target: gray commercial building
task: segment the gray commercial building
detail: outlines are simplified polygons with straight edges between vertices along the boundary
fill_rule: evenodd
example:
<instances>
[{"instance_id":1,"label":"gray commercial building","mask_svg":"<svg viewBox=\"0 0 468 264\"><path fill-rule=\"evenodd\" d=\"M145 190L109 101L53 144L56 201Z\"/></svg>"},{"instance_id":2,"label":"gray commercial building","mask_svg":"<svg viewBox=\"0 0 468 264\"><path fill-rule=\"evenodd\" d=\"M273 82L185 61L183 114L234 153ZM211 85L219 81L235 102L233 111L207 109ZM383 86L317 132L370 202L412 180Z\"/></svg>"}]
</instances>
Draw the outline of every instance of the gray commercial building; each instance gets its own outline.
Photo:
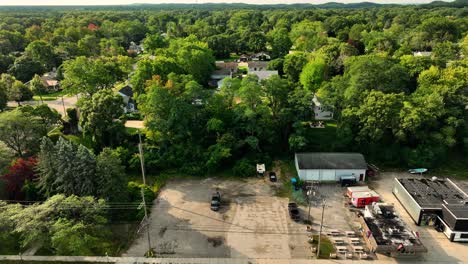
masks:
<instances>
[{"instance_id":1,"label":"gray commercial building","mask_svg":"<svg viewBox=\"0 0 468 264\"><path fill-rule=\"evenodd\" d=\"M449 179L436 179L438 178L428 179L421 178L415 179L394 179L393 193L409 214L417 225L429 225L434 226L445 234L451 241L468 241L468 195Z\"/></svg>"},{"instance_id":2,"label":"gray commercial building","mask_svg":"<svg viewBox=\"0 0 468 264\"><path fill-rule=\"evenodd\" d=\"M358 153L328 153L319 152L315 153L295 153L295 164L298 175L301 180L308 181L340 181L344 179L352 179L355 181L365 181L367 165L363 155Z\"/></svg>"}]
</instances>

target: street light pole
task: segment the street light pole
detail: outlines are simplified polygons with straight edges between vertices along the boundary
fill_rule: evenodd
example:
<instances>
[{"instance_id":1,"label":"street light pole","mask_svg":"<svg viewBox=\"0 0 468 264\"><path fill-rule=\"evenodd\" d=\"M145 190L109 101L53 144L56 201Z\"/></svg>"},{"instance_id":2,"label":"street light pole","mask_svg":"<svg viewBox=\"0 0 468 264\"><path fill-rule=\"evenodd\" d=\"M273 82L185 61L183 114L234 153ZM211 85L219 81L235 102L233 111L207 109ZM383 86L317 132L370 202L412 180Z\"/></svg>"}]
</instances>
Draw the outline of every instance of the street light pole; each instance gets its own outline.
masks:
<instances>
[{"instance_id":1,"label":"street light pole","mask_svg":"<svg viewBox=\"0 0 468 264\"><path fill-rule=\"evenodd\" d=\"M145 217L146 227L147 231L148 249L148 257L152 251L150 235L150 223L148 218L147 209L144 192L144 188L146 187L146 181L145 174L144 159L143 148L141 138L141 134L139 131L139 145L138 143L139 152L141 167L142 176L143 182L143 186L141 190L143 204Z\"/></svg>"},{"instance_id":2,"label":"street light pole","mask_svg":"<svg viewBox=\"0 0 468 264\"><path fill-rule=\"evenodd\" d=\"M322 207L322 213L320 227L318 241L317 256L317 260L319 257L320 252L321 238L323 223L324 214L325 204L325 200L323 200Z\"/></svg>"}]
</instances>

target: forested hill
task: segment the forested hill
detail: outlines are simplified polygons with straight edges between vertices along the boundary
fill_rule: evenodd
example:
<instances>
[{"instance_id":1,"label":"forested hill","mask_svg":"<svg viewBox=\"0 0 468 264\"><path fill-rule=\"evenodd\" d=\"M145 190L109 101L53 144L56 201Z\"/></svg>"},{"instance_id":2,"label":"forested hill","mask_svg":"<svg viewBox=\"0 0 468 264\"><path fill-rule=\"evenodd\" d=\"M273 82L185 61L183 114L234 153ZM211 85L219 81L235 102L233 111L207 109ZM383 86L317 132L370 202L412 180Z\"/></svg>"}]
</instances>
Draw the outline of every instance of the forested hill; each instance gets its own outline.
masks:
<instances>
[{"instance_id":1,"label":"forested hill","mask_svg":"<svg viewBox=\"0 0 468 264\"><path fill-rule=\"evenodd\" d=\"M439 1L435 1L428 4L410 4L406 5L396 4L382 4L370 2L350 3L346 4L337 2L332 2L321 4L281 4L259 5L240 3L231 3L227 4L219 3L193 4L142 4L138 3L127 5L78 6L4 6L0 5L0 11L37 11L52 10L56 11L65 10L134 10L145 9L164 10L197 9L211 10L230 9L306 9L310 8L333 9L354 9L367 8L390 7L416 5L427 8L438 7L451 7L462 8L468 6L468 0L457 0L452 2Z\"/></svg>"}]
</instances>

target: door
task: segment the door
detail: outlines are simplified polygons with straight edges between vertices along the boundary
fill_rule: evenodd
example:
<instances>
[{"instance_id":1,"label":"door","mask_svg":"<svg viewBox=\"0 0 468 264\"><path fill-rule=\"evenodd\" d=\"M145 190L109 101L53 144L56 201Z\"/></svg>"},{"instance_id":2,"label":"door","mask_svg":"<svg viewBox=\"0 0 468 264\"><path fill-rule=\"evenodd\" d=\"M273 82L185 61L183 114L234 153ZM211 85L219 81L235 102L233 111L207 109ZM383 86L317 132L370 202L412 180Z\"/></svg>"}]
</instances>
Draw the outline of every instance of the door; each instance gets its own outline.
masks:
<instances>
[{"instance_id":1,"label":"door","mask_svg":"<svg viewBox=\"0 0 468 264\"><path fill-rule=\"evenodd\" d=\"M364 174L360 174L359 181L364 181Z\"/></svg>"}]
</instances>

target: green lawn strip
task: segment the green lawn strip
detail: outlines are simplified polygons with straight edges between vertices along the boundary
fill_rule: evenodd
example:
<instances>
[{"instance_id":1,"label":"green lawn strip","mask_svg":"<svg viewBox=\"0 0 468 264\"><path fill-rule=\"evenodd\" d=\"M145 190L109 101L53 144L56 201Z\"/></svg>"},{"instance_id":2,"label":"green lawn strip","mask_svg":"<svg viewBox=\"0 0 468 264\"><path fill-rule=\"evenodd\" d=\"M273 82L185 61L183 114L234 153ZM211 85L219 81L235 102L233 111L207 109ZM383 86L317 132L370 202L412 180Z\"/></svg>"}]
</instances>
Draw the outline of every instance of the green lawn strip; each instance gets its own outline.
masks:
<instances>
[{"instance_id":1,"label":"green lawn strip","mask_svg":"<svg viewBox=\"0 0 468 264\"><path fill-rule=\"evenodd\" d=\"M42 100L45 101L51 101L56 100L60 97L68 95L67 94L64 90L60 90L55 92L49 93L42 95ZM39 95L34 95L33 98L34 101L41 101L41 99Z\"/></svg>"},{"instance_id":2,"label":"green lawn strip","mask_svg":"<svg viewBox=\"0 0 468 264\"><path fill-rule=\"evenodd\" d=\"M321 237L320 253L319 258L324 259L329 259L331 253L336 253L336 252L332 243L328 238L327 236L323 235ZM312 245L316 247L318 246L318 235L313 235L313 240Z\"/></svg>"}]
</instances>

